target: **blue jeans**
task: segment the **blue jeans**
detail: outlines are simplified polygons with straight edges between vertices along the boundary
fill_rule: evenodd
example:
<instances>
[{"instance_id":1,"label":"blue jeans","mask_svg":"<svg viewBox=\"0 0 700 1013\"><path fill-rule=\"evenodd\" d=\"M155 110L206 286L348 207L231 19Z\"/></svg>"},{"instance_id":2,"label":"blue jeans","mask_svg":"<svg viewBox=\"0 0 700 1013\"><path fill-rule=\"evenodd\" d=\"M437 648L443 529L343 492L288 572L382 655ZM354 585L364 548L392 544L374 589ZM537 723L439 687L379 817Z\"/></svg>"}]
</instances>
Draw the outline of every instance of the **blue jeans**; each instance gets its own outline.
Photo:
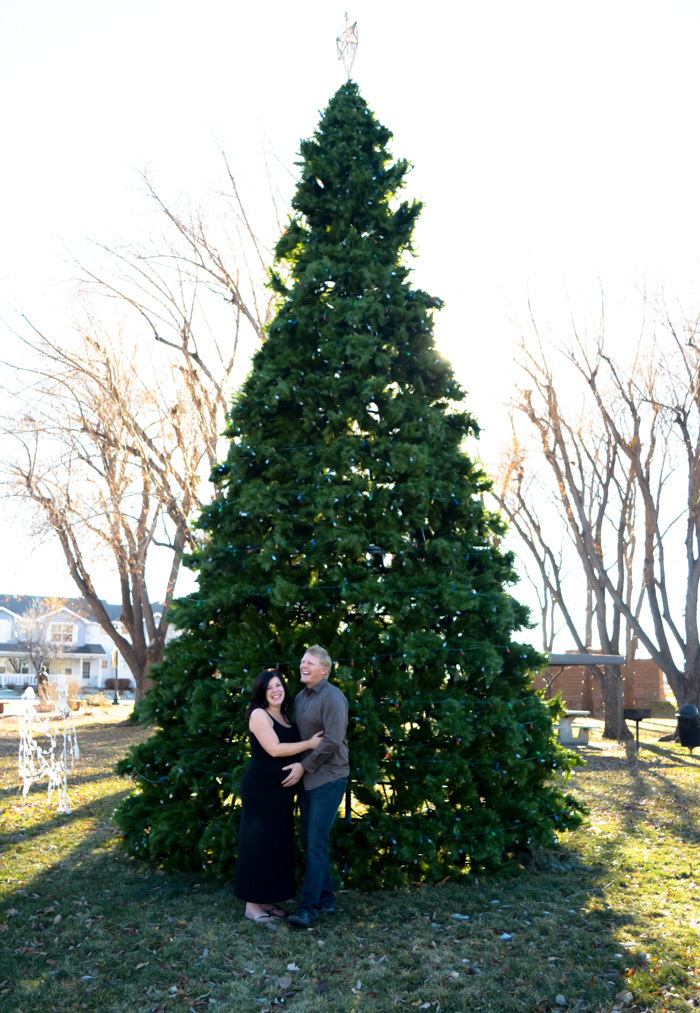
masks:
<instances>
[{"instance_id":1,"label":"blue jeans","mask_svg":"<svg viewBox=\"0 0 700 1013\"><path fill-rule=\"evenodd\" d=\"M341 778L326 783L308 791L302 790L299 795L302 834L302 838L306 853L306 869L302 887L300 907L314 914L319 907L333 898L333 884L330 872L329 847L329 834L345 792L347 779Z\"/></svg>"}]
</instances>

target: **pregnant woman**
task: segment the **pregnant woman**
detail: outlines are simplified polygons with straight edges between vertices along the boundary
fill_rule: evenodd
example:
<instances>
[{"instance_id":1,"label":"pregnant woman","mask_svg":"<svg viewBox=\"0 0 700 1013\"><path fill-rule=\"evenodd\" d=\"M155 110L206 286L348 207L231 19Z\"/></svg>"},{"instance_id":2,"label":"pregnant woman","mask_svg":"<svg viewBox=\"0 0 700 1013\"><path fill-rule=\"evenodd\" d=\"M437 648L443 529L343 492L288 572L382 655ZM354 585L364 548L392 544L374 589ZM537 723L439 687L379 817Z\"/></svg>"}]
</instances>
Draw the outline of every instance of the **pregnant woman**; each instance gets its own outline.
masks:
<instances>
[{"instance_id":1,"label":"pregnant woman","mask_svg":"<svg viewBox=\"0 0 700 1013\"><path fill-rule=\"evenodd\" d=\"M243 776L240 789L242 810L234 888L234 896L246 901L245 918L268 925L286 914L275 903L295 896L293 821L294 789L281 787L286 774L282 768L299 759L302 752L315 749L319 745L323 732L318 732L309 740L300 741L298 729L290 718L288 693L284 680L277 670L264 670L257 677L253 686L251 703L247 713L251 754L251 762Z\"/></svg>"}]
</instances>

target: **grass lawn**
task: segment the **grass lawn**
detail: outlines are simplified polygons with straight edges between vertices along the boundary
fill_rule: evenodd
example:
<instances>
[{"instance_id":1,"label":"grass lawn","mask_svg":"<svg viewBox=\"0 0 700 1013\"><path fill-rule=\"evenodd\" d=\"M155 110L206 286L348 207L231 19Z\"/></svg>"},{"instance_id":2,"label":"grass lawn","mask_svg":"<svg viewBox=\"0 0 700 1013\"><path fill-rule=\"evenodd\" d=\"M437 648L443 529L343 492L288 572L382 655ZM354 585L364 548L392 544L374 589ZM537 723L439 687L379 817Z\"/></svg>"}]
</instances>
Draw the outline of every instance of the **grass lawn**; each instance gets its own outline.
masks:
<instances>
[{"instance_id":1,"label":"grass lawn","mask_svg":"<svg viewBox=\"0 0 700 1013\"><path fill-rule=\"evenodd\" d=\"M128 786L112 774L115 761L146 731L120 723L127 709L107 706L77 721L82 758L69 786L70 815L47 808L45 785L34 785L25 805L18 789L16 720L0 718L0 1009L3 1013L76 1010L170 1013L178 1011L268 1011L290 1008L299 1013L343 1013L350 1010L515 1011L686 1011L700 1007L700 761L676 745L655 741L672 722L643 722L640 757L628 747L602 743L594 732L591 748L581 749L590 762L569 782L592 810L586 826L562 839L560 850L494 876L386 893L341 892L337 917L319 918L313 931L293 932L284 925L272 929L246 922L229 886L166 875L119 854L111 814Z\"/></svg>"}]
</instances>

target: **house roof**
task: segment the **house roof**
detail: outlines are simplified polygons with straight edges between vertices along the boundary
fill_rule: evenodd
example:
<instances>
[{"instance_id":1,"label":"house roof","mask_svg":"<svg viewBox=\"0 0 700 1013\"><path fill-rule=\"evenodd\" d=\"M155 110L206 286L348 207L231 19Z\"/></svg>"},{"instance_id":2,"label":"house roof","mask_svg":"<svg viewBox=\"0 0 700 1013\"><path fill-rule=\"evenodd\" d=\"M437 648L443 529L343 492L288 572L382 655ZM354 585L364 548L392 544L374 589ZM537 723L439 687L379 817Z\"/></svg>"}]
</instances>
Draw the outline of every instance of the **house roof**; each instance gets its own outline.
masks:
<instances>
[{"instance_id":1,"label":"house roof","mask_svg":"<svg viewBox=\"0 0 700 1013\"><path fill-rule=\"evenodd\" d=\"M21 615L29 609L37 606L45 608L47 614L65 609L69 610L81 618L91 621L97 621L92 609L83 598L66 598L54 596L26 595L17 596L0 594L0 609L6 609L16 615ZM122 614L122 606L109 603L101 599L102 604L110 620L114 622L120 619ZM162 614L164 607L161 602L152 602L151 606L154 612Z\"/></svg>"},{"instance_id":2,"label":"house roof","mask_svg":"<svg viewBox=\"0 0 700 1013\"><path fill-rule=\"evenodd\" d=\"M72 646L64 645L64 650L60 653L64 655L106 655L106 652L103 646L99 644L85 644L81 646Z\"/></svg>"}]
</instances>

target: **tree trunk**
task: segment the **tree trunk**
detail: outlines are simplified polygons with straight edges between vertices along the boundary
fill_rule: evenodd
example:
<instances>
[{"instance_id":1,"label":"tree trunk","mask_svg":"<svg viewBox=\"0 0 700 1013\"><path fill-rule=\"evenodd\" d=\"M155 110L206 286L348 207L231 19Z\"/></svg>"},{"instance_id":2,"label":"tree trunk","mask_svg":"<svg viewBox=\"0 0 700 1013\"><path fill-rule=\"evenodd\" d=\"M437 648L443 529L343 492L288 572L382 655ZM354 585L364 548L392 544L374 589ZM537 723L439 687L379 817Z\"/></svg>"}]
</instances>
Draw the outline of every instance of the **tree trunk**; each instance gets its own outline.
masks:
<instances>
[{"instance_id":1,"label":"tree trunk","mask_svg":"<svg viewBox=\"0 0 700 1013\"><path fill-rule=\"evenodd\" d=\"M700 679L697 673L689 673L687 670L679 673L668 671L668 668L665 673L674 696L678 707L688 703L692 704L700 709Z\"/></svg>"},{"instance_id":2,"label":"tree trunk","mask_svg":"<svg viewBox=\"0 0 700 1013\"><path fill-rule=\"evenodd\" d=\"M120 637L119 650L135 682L135 703L139 702L153 685L153 681L149 677L149 672L152 665L160 660L165 639L165 634L161 627L166 621L162 619L158 629L158 637L147 648L143 642L136 645Z\"/></svg>"},{"instance_id":3,"label":"tree trunk","mask_svg":"<svg viewBox=\"0 0 700 1013\"><path fill-rule=\"evenodd\" d=\"M621 682L616 675L609 671L596 669L594 672L602 692L604 708L604 727L602 735L603 739L610 739L618 741L630 741L633 737L623 718Z\"/></svg>"},{"instance_id":4,"label":"tree trunk","mask_svg":"<svg viewBox=\"0 0 700 1013\"><path fill-rule=\"evenodd\" d=\"M135 703L138 703L145 695L149 689L153 686L153 682L147 677L142 675L136 682Z\"/></svg>"},{"instance_id":5,"label":"tree trunk","mask_svg":"<svg viewBox=\"0 0 700 1013\"><path fill-rule=\"evenodd\" d=\"M697 676L693 677L684 672L685 680L685 691L682 699L678 701L679 706L686 704L691 704L700 710L700 680Z\"/></svg>"},{"instance_id":6,"label":"tree trunk","mask_svg":"<svg viewBox=\"0 0 700 1013\"><path fill-rule=\"evenodd\" d=\"M135 699L135 703L139 702L153 685L153 681L149 678L148 673L151 665L147 664L140 671L136 672L132 672L136 684Z\"/></svg>"}]
</instances>

